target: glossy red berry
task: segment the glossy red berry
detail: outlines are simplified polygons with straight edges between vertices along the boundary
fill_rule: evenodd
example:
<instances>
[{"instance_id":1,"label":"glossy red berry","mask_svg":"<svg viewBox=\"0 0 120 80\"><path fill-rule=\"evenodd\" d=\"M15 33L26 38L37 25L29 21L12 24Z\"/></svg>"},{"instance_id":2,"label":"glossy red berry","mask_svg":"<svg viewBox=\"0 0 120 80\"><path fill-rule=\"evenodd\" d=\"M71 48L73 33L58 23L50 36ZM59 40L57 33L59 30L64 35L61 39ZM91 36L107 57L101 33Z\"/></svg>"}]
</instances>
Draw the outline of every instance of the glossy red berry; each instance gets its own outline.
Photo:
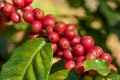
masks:
<instances>
[{"instance_id":1,"label":"glossy red berry","mask_svg":"<svg viewBox=\"0 0 120 80\"><path fill-rule=\"evenodd\" d=\"M78 62L77 64L76 62L75 72L80 75L85 75L84 67L84 63L82 62Z\"/></svg>"},{"instance_id":2,"label":"glossy red berry","mask_svg":"<svg viewBox=\"0 0 120 80\"><path fill-rule=\"evenodd\" d=\"M86 55L90 54L94 54L92 55L96 56L97 59L100 55L98 51L94 48L90 48L92 49L88 49L86 52Z\"/></svg>"},{"instance_id":3,"label":"glossy red berry","mask_svg":"<svg viewBox=\"0 0 120 80\"><path fill-rule=\"evenodd\" d=\"M85 36L81 38L81 43L83 46L85 50L87 50L94 47L94 41L92 37L90 36Z\"/></svg>"},{"instance_id":4,"label":"glossy red berry","mask_svg":"<svg viewBox=\"0 0 120 80\"><path fill-rule=\"evenodd\" d=\"M34 8L33 11L34 14L41 9L37 8Z\"/></svg>"},{"instance_id":5,"label":"glossy red berry","mask_svg":"<svg viewBox=\"0 0 120 80\"><path fill-rule=\"evenodd\" d=\"M86 56L86 60L92 60L96 58L96 55L92 54L87 54Z\"/></svg>"},{"instance_id":6,"label":"glossy red berry","mask_svg":"<svg viewBox=\"0 0 120 80\"><path fill-rule=\"evenodd\" d=\"M41 22L36 20L37 21L34 21L32 22L31 27L32 32L37 33L41 32L42 30L42 23Z\"/></svg>"},{"instance_id":7,"label":"glossy red berry","mask_svg":"<svg viewBox=\"0 0 120 80\"><path fill-rule=\"evenodd\" d=\"M75 36L76 35L74 30L67 30L65 33L65 37L69 40L73 39Z\"/></svg>"},{"instance_id":8,"label":"glossy red berry","mask_svg":"<svg viewBox=\"0 0 120 80\"><path fill-rule=\"evenodd\" d=\"M59 47L62 49L68 49L70 47L70 43L68 39L64 38L60 38L59 43Z\"/></svg>"},{"instance_id":9,"label":"glossy red berry","mask_svg":"<svg viewBox=\"0 0 120 80\"><path fill-rule=\"evenodd\" d=\"M66 61L64 65L64 68L70 70L74 70L75 66L75 61L71 60L67 61Z\"/></svg>"},{"instance_id":10,"label":"glossy red berry","mask_svg":"<svg viewBox=\"0 0 120 80\"><path fill-rule=\"evenodd\" d=\"M44 12L41 10L37 10L39 11L36 11L35 15L34 13L35 19L40 20L44 18Z\"/></svg>"},{"instance_id":11,"label":"glossy red berry","mask_svg":"<svg viewBox=\"0 0 120 80\"><path fill-rule=\"evenodd\" d=\"M73 60L74 59L72 54L71 50L67 49L63 51L63 58L67 60Z\"/></svg>"},{"instance_id":12,"label":"glossy red berry","mask_svg":"<svg viewBox=\"0 0 120 80\"><path fill-rule=\"evenodd\" d=\"M26 6L30 5L33 1L34 0L24 0L25 2L25 6Z\"/></svg>"},{"instance_id":13,"label":"glossy red berry","mask_svg":"<svg viewBox=\"0 0 120 80\"><path fill-rule=\"evenodd\" d=\"M53 18L51 19L55 20L55 16L51 14L47 14L46 17Z\"/></svg>"},{"instance_id":14,"label":"glossy red berry","mask_svg":"<svg viewBox=\"0 0 120 80\"><path fill-rule=\"evenodd\" d=\"M54 54L57 50L57 44L56 43L52 43L52 50Z\"/></svg>"},{"instance_id":15,"label":"glossy red berry","mask_svg":"<svg viewBox=\"0 0 120 80\"><path fill-rule=\"evenodd\" d=\"M33 11L33 7L31 6L26 6L22 8L22 10L23 12L30 11L32 12Z\"/></svg>"},{"instance_id":16,"label":"glossy red berry","mask_svg":"<svg viewBox=\"0 0 120 80\"><path fill-rule=\"evenodd\" d=\"M33 12L29 11L26 11L23 16L23 17L26 22L31 23L34 21L34 16Z\"/></svg>"},{"instance_id":17,"label":"glossy red berry","mask_svg":"<svg viewBox=\"0 0 120 80\"><path fill-rule=\"evenodd\" d=\"M58 34L59 33L53 32L49 34L48 35L49 40L53 43L57 43L58 42L60 38Z\"/></svg>"},{"instance_id":18,"label":"glossy red berry","mask_svg":"<svg viewBox=\"0 0 120 80\"><path fill-rule=\"evenodd\" d=\"M85 60L85 56L79 56L81 57L77 57L76 62L76 63L80 63L84 61Z\"/></svg>"},{"instance_id":19,"label":"glossy red berry","mask_svg":"<svg viewBox=\"0 0 120 80\"><path fill-rule=\"evenodd\" d=\"M73 46L80 43L81 37L79 36L75 36L71 41L71 45Z\"/></svg>"},{"instance_id":20,"label":"glossy red berry","mask_svg":"<svg viewBox=\"0 0 120 80\"><path fill-rule=\"evenodd\" d=\"M36 33L30 32L28 36L28 39L32 39L37 38L40 36L39 33Z\"/></svg>"},{"instance_id":21,"label":"glossy red berry","mask_svg":"<svg viewBox=\"0 0 120 80\"><path fill-rule=\"evenodd\" d=\"M58 57L62 57L63 55L63 50L59 49L56 53L57 58Z\"/></svg>"},{"instance_id":22,"label":"glossy red berry","mask_svg":"<svg viewBox=\"0 0 120 80\"><path fill-rule=\"evenodd\" d=\"M93 76L97 76L98 74L98 72L94 70L90 70L88 71L89 75Z\"/></svg>"},{"instance_id":23,"label":"glossy red berry","mask_svg":"<svg viewBox=\"0 0 120 80\"><path fill-rule=\"evenodd\" d=\"M10 17L13 23L19 23L20 21L20 15L18 13L14 12L10 15Z\"/></svg>"},{"instance_id":24,"label":"glossy red berry","mask_svg":"<svg viewBox=\"0 0 120 80\"><path fill-rule=\"evenodd\" d=\"M103 49L99 46L96 46L94 47L99 54L100 57L104 52Z\"/></svg>"},{"instance_id":25,"label":"glossy red berry","mask_svg":"<svg viewBox=\"0 0 120 80\"><path fill-rule=\"evenodd\" d=\"M46 32L49 34L53 32L53 27L49 26L46 27Z\"/></svg>"},{"instance_id":26,"label":"glossy red berry","mask_svg":"<svg viewBox=\"0 0 120 80\"><path fill-rule=\"evenodd\" d=\"M56 22L55 28L56 32L60 35L64 34L64 33L66 30L66 24L63 22L58 22L57 24Z\"/></svg>"},{"instance_id":27,"label":"glossy red berry","mask_svg":"<svg viewBox=\"0 0 120 80\"><path fill-rule=\"evenodd\" d=\"M83 56L84 54L84 47L80 44L78 44L73 47L73 51L76 56Z\"/></svg>"},{"instance_id":28,"label":"glossy red berry","mask_svg":"<svg viewBox=\"0 0 120 80\"><path fill-rule=\"evenodd\" d=\"M23 1L25 0L13 0L13 3L15 7L19 8L23 7L25 2Z\"/></svg>"},{"instance_id":29,"label":"glossy red berry","mask_svg":"<svg viewBox=\"0 0 120 80\"><path fill-rule=\"evenodd\" d=\"M73 30L74 32L75 28L74 24L69 23L69 24L66 25L66 29L69 30Z\"/></svg>"},{"instance_id":30,"label":"glossy red berry","mask_svg":"<svg viewBox=\"0 0 120 80\"><path fill-rule=\"evenodd\" d=\"M101 59L107 61L105 62L111 63L112 59L112 56L111 55L107 53L103 53L100 57Z\"/></svg>"},{"instance_id":31,"label":"glossy red berry","mask_svg":"<svg viewBox=\"0 0 120 80\"><path fill-rule=\"evenodd\" d=\"M0 2L0 10L2 10L5 4L4 2Z\"/></svg>"},{"instance_id":32,"label":"glossy red berry","mask_svg":"<svg viewBox=\"0 0 120 80\"><path fill-rule=\"evenodd\" d=\"M55 20L53 18L49 17L44 17L42 20L43 27L46 28L48 26L52 26L53 28L55 24Z\"/></svg>"},{"instance_id":33,"label":"glossy red berry","mask_svg":"<svg viewBox=\"0 0 120 80\"><path fill-rule=\"evenodd\" d=\"M3 8L3 12L6 14L12 14L14 12L14 8L13 4L9 3L5 3L4 7Z\"/></svg>"}]
</instances>

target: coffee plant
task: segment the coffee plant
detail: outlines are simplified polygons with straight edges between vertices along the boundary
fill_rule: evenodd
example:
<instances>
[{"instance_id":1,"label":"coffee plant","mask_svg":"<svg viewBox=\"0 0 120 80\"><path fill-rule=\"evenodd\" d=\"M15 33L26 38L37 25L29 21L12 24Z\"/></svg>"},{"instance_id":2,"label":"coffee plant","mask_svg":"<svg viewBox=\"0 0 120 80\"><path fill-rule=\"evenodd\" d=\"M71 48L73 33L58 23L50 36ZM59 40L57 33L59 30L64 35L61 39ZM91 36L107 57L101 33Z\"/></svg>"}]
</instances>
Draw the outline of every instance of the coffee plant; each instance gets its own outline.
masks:
<instances>
[{"instance_id":1,"label":"coffee plant","mask_svg":"<svg viewBox=\"0 0 120 80\"><path fill-rule=\"evenodd\" d=\"M95 45L95 43L93 37L89 35L83 36L78 35L76 26L74 24L70 23L67 24L61 21L57 21L55 16L53 14L49 14L45 15L44 11L38 8L33 8L30 4L34 1L32 0L4 0L0 2L0 11L4 16L15 24L17 24L21 22L22 19L30 25L30 31L28 35L27 36L28 40L22 45L14 50L9 58L2 67L0 74L0 80L120 80L120 75L118 74L118 70L116 66L112 63L112 56L103 50L101 46ZM59 62L53 63L52 63L53 58L60 58Z\"/></svg>"}]
</instances>

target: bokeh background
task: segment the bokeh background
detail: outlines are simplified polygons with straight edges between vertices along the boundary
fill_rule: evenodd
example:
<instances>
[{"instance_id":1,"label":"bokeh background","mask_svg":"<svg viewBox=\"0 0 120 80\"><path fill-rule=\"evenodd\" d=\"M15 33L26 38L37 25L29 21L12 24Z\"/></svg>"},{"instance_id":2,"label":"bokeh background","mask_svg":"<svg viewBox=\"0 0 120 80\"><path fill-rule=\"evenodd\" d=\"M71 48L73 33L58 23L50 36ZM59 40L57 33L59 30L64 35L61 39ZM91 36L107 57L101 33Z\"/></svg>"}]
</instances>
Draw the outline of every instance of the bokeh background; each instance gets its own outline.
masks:
<instances>
[{"instance_id":1,"label":"bokeh background","mask_svg":"<svg viewBox=\"0 0 120 80\"><path fill-rule=\"evenodd\" d=\"M89 35L90 35L94 38L95 42L95 45L97 45L101 46L104 50L106 52L112 55L113 57L113 63L117 65L116 66L120 67L120 0L34 0L34 3L33 1L32 5L35 9L37 7L41 9L46 13L44 14L54 14L56 17L57 21L63 21L66 23L71 23L75 24L78 31L77 31L80 36ZM19 46L27 40L27 36L30 30L29 26L31 26L23 21L17 24L13 24L12 22L7 22L6 17L2 15L1 11L0 13L0 65L1 65L5 62L6 62L9 57L14 49ZM0 0L1 1L3 0Z\"/></svg>"}]
</instances>

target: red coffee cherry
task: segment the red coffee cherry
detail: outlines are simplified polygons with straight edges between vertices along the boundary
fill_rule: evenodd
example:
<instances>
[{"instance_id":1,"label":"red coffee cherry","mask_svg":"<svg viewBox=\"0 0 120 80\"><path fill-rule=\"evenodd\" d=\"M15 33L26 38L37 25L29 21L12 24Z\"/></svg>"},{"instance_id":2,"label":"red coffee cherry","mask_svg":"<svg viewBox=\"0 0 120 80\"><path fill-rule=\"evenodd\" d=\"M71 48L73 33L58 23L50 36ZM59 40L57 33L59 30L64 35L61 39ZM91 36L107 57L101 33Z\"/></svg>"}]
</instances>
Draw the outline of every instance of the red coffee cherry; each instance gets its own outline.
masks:
<instances>
[{"instance_id":1,"label":"red coffee cherry","mask_svg":"<svg viewBox=\"0 0 120 80\"><path fill-rule=\"evenodd\" d=\"M25 2L25 6L26 6L30 5L33 1L34 0L24 0Z\"/></svg>"},{"instance_id":2,"label":"red coffee cherry","mask_svg":"<svg viewBox=\"0 0 120 80\"><path fill-rule=\"evenodd\" d=\"M89 75L94 76L94 77L98 75L98 72L94 70L90 70L88 71Z\"/></svg>"},{"instance_id":3,"label":"red coffee cherry","mask_svg":"<svg viewBox=\"0 0 120 80\"><path fill-rule=\"evenodd\" d=\"M39 11L36 11L35 15L34 13L35 19L40 20L44 18L44 12L41 10L37 10Z\"/></svg>"},{"instance_id":4,"label":"red coffee cherry","mask_svg":"<svg viewBox=\"0 0 120 80\"><path fill-rule=\"evenodd\" d=\"M55 24L55 20L53 18L49 17L47 17L47 16L42 19L43 28L46 28L48 26L52 26L53 28Z\"/></svg>"},{"instance_id":5,"label":"red coffee cherry","mask_svg":"<svg viewBox=\"0 0 120 80\"><path fill-rule=\"evenodd\" d=\"M85 60L85 56L79 56L81 57L77 57L76 62L76 63L80 63L84 61Z\"/></svg>"},{"instance_id":6,"label":"red coffee cherry","mask_svg":"<svg viewBox=\"0 0 120 80\"><path fill-rule=\"evenodd\" d=\"M5 4L4 2L0 2L0 10L2 10Z\"/></svg>"},{"instance_id":7,"label":"red coffee cherry","mask_svg":"<svg viewBox=\"0 0 120 80\"><path fill-rule=\"evenodd\" d=\"M53 18L51 19L55 20L55 16L52 14L47 14L46 17Z\"/></svg>"},{"instance_id":8,"label":"red coffee cherry","mask_svg":"<svg viewBox=\"0 0 120 80\"><path fill-rule=\"evenodd\" d=\"M71 41L71 45L73 46L77 44L80 44L80 40L81 40L80 36L75 36Z\"/></svg>"},{"instance_id":9,"label":"red coffee cherry","mask_svg":"<svg viewBox=\"0 0 120 80\"><path fill-rule=\"evenodd\" d=\"M56 43L52 43L52 50L54 54L57 50L57 44Z\"/></svg>"},{"instance_id":10,"label":"red coffee cherry","mask_svg":"<svg viewBox=\"0 0 120 80\"><path fill-rule=\"evenodd\" d=\"M34 21L34 16L33 12L29 11L26 11L23 16L23 17L26 22L31 23Z\"/></svg>"},{"instance_id":11,"label":"red coffee cherry","mask_svg":"<svg viewBox=\"0 0 120 80\"><path fill-rule=\"evenodd\" d=\"M78 62L77 64L76 62L75 72L80 75L85 75L86 74L84 70L84 63L82 62Z\"/></svg>"},{"instance_id":12,"label":"red coffee cherry","mask_svg":"<svg viewBox=\"0 0 120 80\"><path fill-rule=\"evenodd\" d=\"M85 50L87 50L94 47L94 41L92 37L90 36L85 36L81 38L81 43L83 46Z\"/></svg>"},{"instance_id":13,"label":"red coffee cherry","mask_svg":"<svg viewBox=\"0 0 120 80\"><path fill-rule=\"evenodd\" d=\"M73 51L76 56L83 56L84 54L84 49L82 45L80 44L78 44L73 47Z\"/></svg>"},{"instance_id":14,"label":"red coffee cherry","mask_svg":"<svg viewBox=\"0 0 120 80\"><path fill-rule=\"evenodd\" d=\"M32 32L37 33L38 33L42 31L42 23L39 21L36 20L32 22L31 27Z\"/></svg>"},{"instance_id":15,"label":"red coffee cherry","mask_svg":"<svg viewBox=\"0 0 120 80\"><path fill-rule=\"evenodd\" d=\"M56 56L58 57L62 57L63 55L63 50L62 49L58 49L57 53L56 51Z\"/></svg>"},{"instance_id":16,"label":"red coffee cherry","mask_svg":"<svg viewBox=\"0 0 120 80\"><path fill-rule=\"evenodd\" d=\"M92 54L87 54L86 56L86 60L92 60L96 58L96 55Z\"/></svg>"},{"instance_id":17,"label":"red coffee cherry","mask_svg":"<svg viewBox=\"0 0 120 80\"><path fill-rule=\"evenodd\" d=\"M41 9L37 8L34 8L33 11L34 14Z\"/></svg>"},{"instance_id":18,"label":"red coffee cherry","mask_svg":"<svg viewBox=\"0 0 120 80\"><path fill-rule=\"evenodd\" d=\"M48 35L49 40L53 43L57 43L58 42L60 38L58 34L59 33L53 32L49 34Z\"/></svg>"},{"instance_id":19,"label":"red coffee cherry","mask_svg":"<svg viewBox=\"0 0 120 80\"><path fill-rule=\"evenodd\" d=\"M9 15L13 13L14 12L14 8L13 4L9 3L5 3L4 8L3 6L3 11L5 14L9 14Z\"/></svg>"},{"instance_id":20,"label":"red coffee cherry","mask_svg":"<svg viewBox=\"0 0 120 80\"><path fill-rule=\"evenodd\" d=\"M69 30L73 30L74 32L76 28L75 27L73 24L70 23L66 25L66 29Z\"/></svg>"},{"instance_id":21,"label":"red coffee cherry","mask_svg":"<svg viewBox=\"0 0 120 80\"><path fill-rule=\"evenodd\" d=\"M63 51L63 58L67 60L73 60L74 58L72 54L71 50L67 49Z\"/></svg>"},{"instance_id":22,"label":"red coffee cherry","mask_svg":"<svg viewBox=\"0 0 120 80\"><path fill-rule=\"evenodd\" d=\"M74 70L75 66L75 61L71 60L67 61L66 61L64 65L64 68L70 70Z\"/></svg>"},{"instance_id":23,"label":"red coffee cherry","mask_svg":"<svg viewBox=\"0 0 120 80\"><path fill-rule=\"evenodd\" d=\"M100 57L101 59L107 61L105 62L111 63L112 62L112 58L110 54L106 53L103 53Z\"/></svg>"},{"instance_id":24,"label":"red coffee cherry","mask_svg":"<svg viewBox=\"0 0 120 80\"><path fill-rule=\"evenodd\" d=\"M65 33L65 37L69 40L73 39L75 36L76 35L74 30L67 30Z\"/></svg>"},{"instance_id":25,"label":"red coffee cherry","mask_svg":"<svg viewBox=\"0 0 120 80\"><path fill-rule=\"evenodd\" d=\"M23 1L25 0L13 0L13 3L15 7L19 8L23 7L25 2Z\"/></svg>"},{"instance_id":26,"label":"red coffee cherry","mask_svg":"<svg viewBox=\"0 0 120 80\"><path fill-rule=\"evenodd\" d=\"M63 22L58 22L57 24L56 22L55 28L56 32L60 35L64 34L64 33L66 29L66 24Z\"/></svg>"},{"instance_id":27,"label":"red coffee cherry","mask_svg":"<svg viewBox=\"0 0 120 80\"><path fill-rule=\"evenodd\" d=\"M100 57L104 52L103 49L99 46L96 46L94 47L99 54Z\"/></svg>"},{"instance_id":28,"label":"red coffee cherry","mask_svg":"<svg viewBox=\"0 0 120 80\"><path fill-rule=\"evenodd\" d=\"M37 38L40 36L39 33L36 33L30 32L28 36L28 39L32 39Z\"/></svg>"},{"instance_id":29,"label":"red coffee cherry","mask_svg":"<svg viewBox=\"0 0 120 80\"><path fill-rule=\"evenodd\" d=\"M47 26L46 28L46 32L49 34L53 32L53 27L51 26Z\"/></svg>"},{"instance_id":30,"label":"red coffee cherry","mask_svg":"<svg viewBox=\"0 0 120 80\"><path fill-rule=\"evenodd\" d=\"M21 22L20 21L20 15L18 13L14 12L10 15L10 17L12 21L12 22L17 23Z\"/></svg>"},{"instance_id":31,"label":"red coffee cherry","mask_svg":"<svg viewBox=\"0 0 120 80\"><path fill-rule=\"evenodd\" d=\"M30 11L32 12L33 11L33 7L29 5L30 6L26 6L22 8L22 10L23 12Z\"/></svg>"},{"instance_id":32,"label":"red coffee cherry","mask_svg":"<svg viewBox=\"0 0 120 80\"><path fill-rule=\"evenodd\" d=\"M68 39L64 38L60 38L59 43L60 48L63 49L68 49L70 47L70 43Z\"/></svg>"}]
</instances>

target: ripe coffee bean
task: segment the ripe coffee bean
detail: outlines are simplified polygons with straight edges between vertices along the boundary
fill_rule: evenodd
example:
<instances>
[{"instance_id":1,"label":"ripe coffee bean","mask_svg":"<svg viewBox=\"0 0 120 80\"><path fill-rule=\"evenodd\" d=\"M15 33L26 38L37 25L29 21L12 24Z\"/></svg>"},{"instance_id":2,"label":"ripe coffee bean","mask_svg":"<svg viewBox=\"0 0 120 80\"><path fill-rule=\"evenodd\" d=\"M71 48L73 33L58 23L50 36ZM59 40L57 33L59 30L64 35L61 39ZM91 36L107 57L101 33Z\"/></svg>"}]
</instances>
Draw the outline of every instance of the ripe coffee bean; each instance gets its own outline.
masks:
<instances>
[{"instance_id":1,"label":"ripe coffee bean","mask_svg":"<svg viewBox=\"0 0 120 80\"><path fill-rule=\"evenodd\" d=\"M55 20L55 16L51 14L47 14L46 17L53 18L51 19Z\"/></svg>"},{"instance_id":2,"label":"ripe coffee bean","mask_svg":"<svg viewBox=\"0 0 120 80\"><path fill-rule=\"evenodd\" d=\"M90 70L88 71L89 75L93 76L97 76L98 74L98 72L94 70Z\"/></svg>"},{"instance_id":3,"label":"ripe coffee bean","mask_svg":"<svg viewBox=\"0 0 120 80\"><path fill-rule=\"evenodd\" d=\"M112 59L111 55L110 55L107 53L103 53L100 57L101 59L107 61L105 62L111 63Z\"/></svg>"},{"instance_id":4,"label":"ripe coffee bean","mask_svg":"<svg viewBox=\"0 0 120 80\"><path fill-rule=\"evenodd\" d=\"M63 51L63 58L67 60L73 60L73 56L71 50L67 49Z\"/></svg>"},{"instance_id":5,"label":"ripe coffee bean","mask_svg":"<svg viewBox=\"0 0 120 80\"><path fill-rule=\"evenodd\" d=\"M53 32L49 34L48 35L49 40L53 43L57 43L58 42L60 38L58 34L59 33Z\"/></svg>"},{"instance_id":6,"label":"ripe coffee bean","mask_svg":"<svg viewBox=\"0 0 120 80\"><path fill-rule=\"evenodd\" d=\"M40 36L39 33L36 33L30 32L28 36L28 39L32 39L37 38Z\"/></svg>"},{"instance_id":7,"label":"ripe coffee bean","mask_svg":"<svg viewBox=\"0 0 120 80\"><path fill-rule=\"evenodd\" d=\"M46 32L49 34L53 32L53 27L51 26L47 26L46 28Z\"/></svg>"},{"instance_id":8,"label":"ripe coffee bean","mask_svg":"<svg viewBox=\"0 0 120 80\"><path fill-rule=\"evenodd\" d=\"M70 45L70 43L68 39L64 38L60 38L59 43L60 48L63 49L69 49Z\"/></svg>"},{"instance_id":9,"label":"ripe coffee bean","mask_svg":"<svg viewBox=\"0 0 120 80\"><path fill-rule=\"evenodd\" d=\"M87 54L86 56L86 60L92 60L96 58L96 55L92 54Z\"/></svg>"},{"instance_id":10,"label":"ripe coffee bean","mask_svg":"<svg viewBox=\"0 0 120 80\"><path fill-rule=\"evenodd\" d=\"M74 70L75 66L75 61L71 60L67 61L66 61L64 65L64 68L70 70Z\"/></svg>"},{"instance_id":11,"label":"ripe coffee bean","mask_svg":"<svg viewBox=\"0 0 120 80\"><path fill-rule=\"evenodd\" d=\"M21 22L20 21L20 15L18 13L14 12L10 15L10 17L12 21L12 22L17 23Z\"/></svg>"},{"instance_id":12,"label":"ripe coffee bean","mask_svg":"<svg viewBox=\"0 0 120 80\"><path fill-rule=\"evenodd\" d=\"M85 75L84 67L84 63L82 62L78 62L77 64L76 62L75 72L80 75Z\"/></svg>"},{"instance_id":13,"label":"ripe coffee bean","mask_svg":"<svg viewBox=\"0 0 120 80\"><path fill-rule=\"evenodd\" d=\"M26 22L31 23L34 21L34 16L33 12L29 11L26 11L23 16L23 17Z\"/></svg>"},{"instance_id":14,"label":"ripe coffee bean","mask_svg":"<svg viewBox=\"0 0 120 80\"><path fill-rule=\"evenodd\" d=\"M76 35L74 30L67 30L65 33L65 37L69 40L73 39L75 36Z\"/></svg>"},{"instance_id":15,"label":"ripe coffee bean","mask_svg":"<svg viewBox=\"0 0 120 80\"><path fill-rule=\"evenodd\" d=\"M83 46L85 50L87 50L94 47L94 41L92 37L90 36L85 36L81 38L81 43Z\"/></svg>"},{"instance_id":16,"label":"ripe coffee bean","mask_svg":"<svg viewBox=\"0 0 120 80\"><path fill-rule=\"evenodd\" d=\"M94 47L99 54L100 57L104 52L103 49L99 46L96 46Z\"/></svg>"},{"instance_id":17,"label":"ripe coffee bean","mask_svg":"<svg viewBox=\"0 0 120 80\"><path fill-rule=\"evenodd\" d=\"M52 50L54 54L57 50L57 44L56 43L52 43Z\"/></svg>"},{"instance_id":18,"label":"ripe coffee bean","mask_svg":"<svg viewBox=\"0 0 120 80\"><path fill-rule=\"evenodd\" d=\"M79 56L81 57L77 57L76 62L77 63L81 63L85 60L85 56Z\"/></svg>"},{"instance_id":19,"label":"ripe coffee bean","mask_svg":"<svg viewBox=\"0 0 120 80\"><path fill-rule=\"evenodd\" d=\"M81 36L75 36L71 41L71 45L73 46L80 43L81 38L79 37Z\"/></svg>"},{"instance_id":20,"label":"ripe coffee bean","mask_svg":"<svg viewBox=\"0 0 120 80\"><path fill-rule=\"evenodd\" d=\"M59 49L56 53L57 57L62 57L63 55L63 50Z\"/></svg>"},{"instance_id":21,"label":"ripe coffee bean","mask_svg":"<svg viewBox=\"0 0 120 80\"><path fill-rule=\"evenodd\" d=\"M90 48L92 49L88 49L86 52L86 55L90 54L94 54L92 55L96 56L97 59L100 55L96 49L94 48Z\"/></svg>"},{"instance_id":22,"label":"ripe coffee bean","mask_svg":"<svg viewBox=\"0 0 120 80\"><path fill-rule=\"evenodd\" d=\"M34 14L41 9L37 8L34 8L33 11Z\"/></svg>"},{"instance_id":23,"label":"ripe coffee bean","mask_svg":"<svg viewBox=\"0 0 120 80\"><path fill-rule=\"evenodd\" d=\"M32 12L33 11L33 7L31 6L26 6L22 8L22 10L23 12L30 11Z\"/></svg>"},{"instance_id":24,"label":"ripe coffee bean","mask_svg":"<svg viewBox=\"0 0 120 80\"><path fill-rule=\"evenodd\" d=\"M0 10L2 10L5 4L4 2L0 2Z\"/></svg>"},{"instance_id":25,"label":"ripe coffee bean","mask_svg":"<svg viewBox=\"0 0 120 80\"><path fill-rule=\"evenodd\" d=\"M55 26L55 28L56 32L60 35L64 34L64 33L66 29L66 24L63 22L58 22Z\"/></svg>"},{"instance_id":26,"label":"ripe coffee bean","mask_svg":"<svg viewBox=\"0 0 120 80\"><path fill-rule=\"evenodd\" d=\"M32 22L31 27L32 32L37 33L38 33L42 31L42 23L39 21L36 20Z\"/></svg>"},{"instance_id":27,"label":"ripe coffee bean","mask_svg":"<svg viewBox=\"0 0 120 80\"><path fill-rule=\"evenodd\" d=\"M25 2L23 1L25 0L13 0L13 2L14 6L19 8L23 7Z\"/></svg>"},{"instance_id":28,"label":"ripe coffee bean","mask_svg":"<svg viewBox=\"0 0 120 80\"><path fill-rule=\"evenodd\" d=\"M73 47L73 51L76 56L83 56L84 54L84 49L82 45L80 44L78 44Z\"/></svg>"},{"instance_id":29,"label":"ripe coffee bean","mask_svg":"<svg viewBox=\"0 0 120 80\"><path fill-rule=\"evenodd\" d=\"M44 12L42 10L38 10L38 12L37 10L34 16L35 16L35 19L40 20L44 18Z\"/></svg>"},{"instance_id":30,"label":"ripe coffee bean","mask_svg":"<svg viewBox=\"0 0 120 80\"><path fill-rule=\"evenodd\" d=\"M52 28L55 24L55 20L53 18L49 17L47 17L47 16L42 19L43 28L46 28L48 26L52 26Z\"/></svg>"},{"instance_id":31,"label":"ripe coffee bean","mask_svg":"<svg viewBox=\"0 0 120 80\"><path fill-rule=\"evenodd\" d=\"M5 3L4 8L3 6L3 11L5 14L9 14L9 15L13 13L14 12L14 8L13 4L9 3Z\"/></svg>"},{"instance_id":32,"label":"ripe coffee bean","mask_svg":"<svg viewBox=\"0 0 120 80\"><path fill-rule=\"evenodd\" d=\"M66 30L71 30L75 31L75 26L72 24L70 23L66 25Z\"/></svg>"},{"instance_id":33,"label":"ripe coffee bean","mask_svg":"<svg viewBox=\"0 0 120 80\"><path fill-rule=\"evenodd\" d=\"M25 6L26 6L30 5L33 1L34 0L24 0L25 2Z\"/></svg>"}]
</instances>

